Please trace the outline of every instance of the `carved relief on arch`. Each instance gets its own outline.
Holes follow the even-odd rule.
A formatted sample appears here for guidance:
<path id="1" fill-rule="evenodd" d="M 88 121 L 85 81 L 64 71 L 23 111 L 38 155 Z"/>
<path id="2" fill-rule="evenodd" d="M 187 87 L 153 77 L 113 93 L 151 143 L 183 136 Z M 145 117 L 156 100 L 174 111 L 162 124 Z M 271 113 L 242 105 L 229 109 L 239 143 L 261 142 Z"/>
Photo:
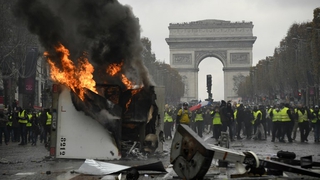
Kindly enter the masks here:
<path id="1" fill-rule="evenodd" d="M 250 64 L 250 54 L 248 53 L 230 53 L 230 64 Z"/>
<path id="2" fill-rule="evenodd" d="M 198 65 L 202 59 L 206 58 L 207 57 L 215 57 L 219 59 L 223 64 L 223 66 L 225 66 L 227 61 L 227 51 L 195 51 L 195 65 Z"/>
<path id="3" fill-rule="evenodd" d="M 173 54 L 173 59 L 172 64 L 177 65 L 187 65 L 192 64 L 192 54 L 190 53 L 184 53 L 182 54 Z"/>

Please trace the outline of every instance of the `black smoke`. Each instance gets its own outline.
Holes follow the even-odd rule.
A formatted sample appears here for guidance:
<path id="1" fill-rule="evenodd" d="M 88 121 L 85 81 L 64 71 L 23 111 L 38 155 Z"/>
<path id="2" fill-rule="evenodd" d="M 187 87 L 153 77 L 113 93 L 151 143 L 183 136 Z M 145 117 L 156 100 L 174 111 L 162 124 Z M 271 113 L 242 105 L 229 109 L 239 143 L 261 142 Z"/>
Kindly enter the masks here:
<path id="1" fill-rule="evenodd" d="M 95 67 L 94 80 L 98 83 L 114 83 L 123 86 L 119 78 L 109 77 L 106 73 L 107 66 L 112 63 L 123 63 L 122 73 L 128 77 L 138 85 L 142 85 L 146 87 L 150 86 L 150 82 L 147 70 L 143 64 L 141 55 L 142 49 L 142 45 L 140 39 L 140 27 L 138 18 L 134 16 L 133 12 L 129 6 L 125 6 L 114 0 L 18 0 L 14 10 L 15 15 L 26 23 L 31 33 L 38 35 L 39 41 L 46 51 L 48 51 L 57 66 L 60 67 L 60 54 L 55 52 L 54 47 L 60 43 L 70 50 L 71 58 L 75 63 L 84 51 L 89 53 L 89 62 Z"/>
<path id="2" fill-rule="evenodd" d="M 149 91 L 151 84 L 149 79 L 148 72 L 142 61 L 142 44 L 140 40 L 140 27 L 138 18 L 135 17 L 129 6 L 125 6 L 114 0 L 18 0 L 14 9 L 14 14 L 26 24 L 30 32 L 37 35 L 41 45 L 50 55 L 50 59 L 53 60 L 57 67 L 61 67 L 60 54 L 55 51 L 55 47 L 62 43 L 70 52 L 70 58 L 77 65 L 77 60 L 85 52 L 89 55 L 88 59 L 95 69 L 93 77 L 97 84 L 114 84 L 120 86 L 123 92 L 119 97 L 126 94 L 126 92 L 130 92 L 122 82 L 120 76 L 114 77 L 110 77 L 106 72 L 107 67 L 113 63 L 123 63 L 123 67 L 121 73 L 126 75 L 130 80 L 140 87 L 143 86 L 145 91 Z M 118 120 L 124 115 L 118 112 L 119 106 L 124 112 L 126 103 L 130 97 L 125 96 L 119 99 L 120 104 L 113 103 L 104 93 L 109 92 L 108 89 L 96 95 L 88 90 L 85 101 L 82 101 L 72 92 L 72 101 L 78 111 L 85 111 L 85 114 L 94 118 L 108 130 L 113 136 L 118 147 L 120 146 L 118 133 L 121 126 Z M 152 99 L 151 95 L 147 95 L 151 98 L 144 101 L 149 103 L 143 103 L 144 109 L 150 109 Z M 147 112 L 140 112 L 147 116 Z"/>

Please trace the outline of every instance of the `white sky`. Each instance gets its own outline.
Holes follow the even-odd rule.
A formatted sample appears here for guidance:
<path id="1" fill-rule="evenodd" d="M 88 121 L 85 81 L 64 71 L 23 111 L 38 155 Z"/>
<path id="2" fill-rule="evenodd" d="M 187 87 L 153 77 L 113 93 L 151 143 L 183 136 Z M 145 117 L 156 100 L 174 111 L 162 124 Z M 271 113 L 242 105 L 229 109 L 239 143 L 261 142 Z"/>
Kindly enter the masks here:
<path id="1" fill-rule="evenodd" d="M 294 23 L 299 23 L 312 21 L 313 17 L 313 10 L 320 6 L 320 0 L 118 0 L 122 4 L 131 6 L 135 16 L 139 18 L 142 31 L 140 36 L 146 37 L 151 41 L 153 54 L 155 53 L 157 60 L 164 61 L 170 65 L 169 47 L 164 39 L 169 37 L 169 31 L 168 29 L 169 23 L 176 23 L 196 21 L 210 19 L 224 20 L 233 22 L 240 21 L 253 22 L 253 34 L 257 39 L 253 46 L 253 67 L 257 64 L 259 60 L 264 59 L 268 56 L 272 56 L 275 48 L 286 35 L 290 27 Z M 222 63 L 217 58 L 206 58 L 199 64 L 199 99 L 203 99 L 207 98 L 206 85 L 206 74 L 212 74 L 213 80 L 213 84 L 212 91 L 214 100 L 223 100 L 224 94 Z"/>

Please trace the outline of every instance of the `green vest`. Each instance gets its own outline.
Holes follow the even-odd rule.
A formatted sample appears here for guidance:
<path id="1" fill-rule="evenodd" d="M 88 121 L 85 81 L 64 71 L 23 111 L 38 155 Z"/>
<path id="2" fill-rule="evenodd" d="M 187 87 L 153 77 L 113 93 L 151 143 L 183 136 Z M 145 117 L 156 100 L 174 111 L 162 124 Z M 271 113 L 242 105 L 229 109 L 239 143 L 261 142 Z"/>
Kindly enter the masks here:
<path id="1" fill-rule="evenodd" d="M 272 110 L 273 114 L 272 121 L 275 122 L 279 121 L 280 123 L 281 119 L 281 111 L 278 111 L 275 109 Z"/>
<path id="2" fill-rule="evenodd" d="M 46 125 L 51 125 L 52 115 L 47 112 L 47 118 Z"/>
<path id="3" fill-rule="evenodd" d="M 301 123 L 305 121 L 308 121 L 308 116 L 307 111 L 306 109 L 304 114 L 303 115 L 301 111 L 297 109 L 296 111 L 298 115 L 298 123 Z"/>
<path id="4" fill-rule="evenodd" d="M 9 117 L 8 115 L 8 120 L 9 120 L 6 124 L 6 125 L 11 127 L 12 125 L 12 115 L 10 115 Z"/>
<path id="5" fill-rule="evenodd" d="M 40 117 L 41 116 L 41 112 L 38 112 L 36 115 L 36 117 Z"/>
<path id="6" fill-rule="evenodd" d="M 28 123 L 26 125 L 27 127 L 31 127 L 32 125 L 32 123 L 30 121 L 32 117 L 32 114 L 29 114 L 27 115 L 29 120 L 28 119 Z"/>
<path id="7" fill-rule="evenodd" d="M 291 121 L 291 120 L 288 114 L 287 115 L 287 110 L 288 112 L 289 108 L 285 107 L 280 111 L 281 113 L 280 112 L 281 116 L 281 121 L 283 122 L 287 122 Z"/>
<path id="8" fill-rule="evenodd" d="M 166 111 L 164 117 L 164 122 L 173 122 L 173 120 L 172 116 L 170 116 Z"/>
<path id="9" fill-rule="evenodd" d="M 197 114 L 199 113 L 197 113 L 195 117 L 195 121 L 203 121 L 203 117 L 202 113 Z"/>
<path id="10" fill-rule="evenodd" d="M 261 115 L 262 116 L 262 112 L 259 110 L 257 111 L 255 111 L 253 112 L 254 118 L 252 122 L 253 125 L 257 119 L 259 112 Z M 262 118 L 262 117 L 261 117 L 261 118 Z"/>
<path id="11" fill-rule="evenodd" d="M 314 115 L 313 120 L 312 118 L 311 123 L 317 123 L 317 119 L 318 120 L 316 116 L 317 115 L 316 112 L 315 113 L 312 109 L 312 114 Z M 318 113 L 318 117 L 320 117 L 320 110 Z"/>
<path id="12" fill-rule="evenodd" d="M 25 111 L 24 109 L 21 113 L 20 110 L 18 114 L 19 119 L 18 122 L 23 124 L 27 124 L 28 122 L 28 120 L 25 116 Z"/>
<path id="13" fill-rule="evenodd" d="M 213 118 L 213 125 L 219 125 L 220 124 L 221 125 L 222 124 L 220 114 L 219 112 L 216 112 Z"/>

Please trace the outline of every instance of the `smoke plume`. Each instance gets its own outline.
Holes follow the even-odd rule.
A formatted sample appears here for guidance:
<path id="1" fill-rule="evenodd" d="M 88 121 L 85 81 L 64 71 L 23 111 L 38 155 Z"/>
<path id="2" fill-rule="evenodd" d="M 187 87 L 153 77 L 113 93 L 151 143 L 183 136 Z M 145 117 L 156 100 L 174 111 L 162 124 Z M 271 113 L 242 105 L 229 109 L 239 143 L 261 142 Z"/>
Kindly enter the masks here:
<path id="1" fill-rule="evenodd" d="M 41 44 L 50 55 L 50 59 L 53 60 L 57 67 L 61 67 L 60 58 L 61 54 L 57 53 L 54 48 L 60 43 L 64 45 L 70 52 L 70 58 L 74 61 L 78 59 L 84 51 L 89 53 L 89 62 L 95 67 L 94 76 L 94 80 L 98 83 L 112 83 L 122 85 L 120 79 L 110 78 L 106 73 L 106 67 L 112 63 L 119 63 L 123 62 L 122 73 L 127 75 L 130 79 L 138 85 L 146 87 L 150 86 L 150 82 L 147 70 L 143 64 L 141 55 L 142 49 L 142 45 L 140 39 L 140 28 L 139 21 L 132 12 L 130 7 L 121 4 L 115 0 L 43 0 L 18 0 L 14 10 L 15 15 L 26 22 L 30 32 L 37 35 Z"/>

